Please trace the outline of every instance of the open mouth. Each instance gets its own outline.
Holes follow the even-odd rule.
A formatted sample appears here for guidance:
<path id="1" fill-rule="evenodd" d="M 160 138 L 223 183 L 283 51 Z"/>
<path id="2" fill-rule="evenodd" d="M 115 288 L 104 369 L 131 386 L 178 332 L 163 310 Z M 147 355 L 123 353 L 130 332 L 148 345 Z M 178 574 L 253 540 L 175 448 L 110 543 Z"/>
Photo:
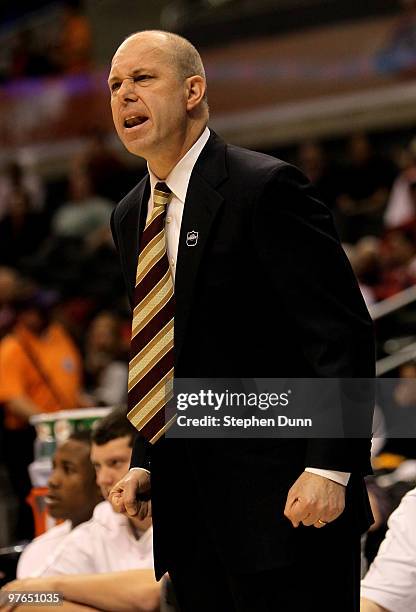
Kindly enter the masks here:
<path id="1" fill-rule="evenodd" d="M 147 121 L 149 117 L 143 116 L 131 116 L 133 117 L 129 117 L 124 120 L 124 127 L 128 129 L 130 129 L 139 125 L 141 125 Z"/>
<path id="2" fill-rule="evenodd" d="M 54 505 L 58 503 L 60 503 L 60 499 L 56 497 L 47 495 L 44 499 L 45 503 L 49 506 Z"/>

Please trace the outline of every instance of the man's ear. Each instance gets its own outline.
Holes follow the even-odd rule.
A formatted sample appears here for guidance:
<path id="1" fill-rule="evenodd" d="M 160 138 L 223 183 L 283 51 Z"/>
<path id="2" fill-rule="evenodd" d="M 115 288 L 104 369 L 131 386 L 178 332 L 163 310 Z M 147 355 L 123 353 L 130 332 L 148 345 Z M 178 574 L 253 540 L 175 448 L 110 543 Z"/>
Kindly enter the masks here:
<path id="1" fill-rule="evenodd" d="M 197 106 L 198 106 L 204 97 L 206 90 L 206 83 L 202 76 L 197 75 L 186 78 L 187 90 L 187 110 L 191 111 Z"/>

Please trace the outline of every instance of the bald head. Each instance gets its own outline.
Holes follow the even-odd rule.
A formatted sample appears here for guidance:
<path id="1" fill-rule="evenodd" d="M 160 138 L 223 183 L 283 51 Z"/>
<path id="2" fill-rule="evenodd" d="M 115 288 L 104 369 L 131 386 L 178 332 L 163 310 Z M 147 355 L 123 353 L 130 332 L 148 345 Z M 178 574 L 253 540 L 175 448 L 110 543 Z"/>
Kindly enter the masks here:
<path id="1" fill-rule="evenodd" d="M 129 41 L 140 40 L 140 39 L 147 40 L 156 44 L 161 52 L 165 52 L 167 61 L 174 69 L 181 80 L 196 75 L 202 77 L 206 83 L 206 75 L 203 63 L 200 55 L 196 48 L 185 38 L 173 33 L 160 30 L 144 30 L 132 34 L 125 39 L 120 48 Z M 203 102 L 207 105 L 207 94 L 205 91 Z"/>
<path id="2" fill-rule="evenodd" d="M 131 35 L 121 44 L 114 55 L 108 80 L 111 97 L 111 106 L 114 123 L 120 139 L 130 152 L 145 158 L 156 176 L 163 179 L 199 138 L 208 122 L 209 112 L 206 96 L 206 84 L 204 67 L 198 52 L 189 41 L 175 34 L 156 30 L 139 32 Z"/>

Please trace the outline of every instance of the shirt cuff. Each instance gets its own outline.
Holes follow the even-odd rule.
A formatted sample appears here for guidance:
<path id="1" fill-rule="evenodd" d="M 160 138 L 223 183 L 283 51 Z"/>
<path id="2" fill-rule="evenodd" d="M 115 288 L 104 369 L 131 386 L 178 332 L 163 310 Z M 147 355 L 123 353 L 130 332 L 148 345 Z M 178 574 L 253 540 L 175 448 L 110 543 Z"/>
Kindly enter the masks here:
<path id="1" fill-rule="evenodd" d="M 340 471 L 336 471 L 305 467 L 305 471 L 316 474 L 329 479 L 342 485 L 347 486 L 351 474 L 347 472 Z"/>
<path id="2" fill-rule="evenodd" d="M 146 472 L 150 475 L 151 474 L 150 471 L 145 468 L 136 466 L 131 468 L 130 469 L 129 471 L 137 470 L 141 470 Z"/>

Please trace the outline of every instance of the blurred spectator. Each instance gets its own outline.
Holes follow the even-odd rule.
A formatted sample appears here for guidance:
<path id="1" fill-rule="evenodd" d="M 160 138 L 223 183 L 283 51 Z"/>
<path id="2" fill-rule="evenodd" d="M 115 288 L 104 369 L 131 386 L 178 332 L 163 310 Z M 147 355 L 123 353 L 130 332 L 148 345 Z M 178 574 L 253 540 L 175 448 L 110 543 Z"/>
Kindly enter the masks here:
<path id="1" fill-rule="evenodd" d="M 33 71 L 32 63 L 33 33 L 29 30 L 23 30 L 16 33 L 13 41 L 11 45 L 11 52 L 8 75 L 8 78 L 13 79 L 21 78 L 25 76 L 36 74 L 36 69 Z"/>
<path id="2" fill-rule="evenodd" d="M 346 251 L 359 282 L 367 304 L 388 298 L 416 284 L 416 174 L 414 174 L 415 181 L 407 184 L 414 212 L 412 217 L 408 217 L 407 222 L 387 230 L 381 239 L 371 236 L 362 237 L 355 245 L 345 245 Z"/>
<path id="3" fill-rule="evenodd" d="M 395 389 L 394 397 L 399 406 L 416 406 L 416 362 L 410 362 L 401 366 L 399 370 L 399 381 Z"/>
<path id="4" fill-rule="evenodd" d="M 371 236 L 367 236 L 358 241 L 356 245 L 344 245 L 346 252 L 359 283 L 360 288 L 366 303 L 367 307 L 376 301 L 376 296 L 374 286 L 379 282 L 380 272 L 380 240 Z"/>
<path id="5" fill-rule="evenodd" d="M 375 154 L 368 138 L 362 134 L 357 134 L 351 137 L 348 146 L 348 153 L 349 161 L 341 176 L 340 193 L 337 199 L 337 209 L 338 227 L 342 240 L 348 243 L 355 243 L 362 237 L 368 235 L 381 235 L 383 228 L 383 215 L 389 192 L 396 173 L 394 163 Z"/>
<path id="6" fill-rule="evenodd" d="M 111 406 L 127 402 L 127 387 L 128 373 L 127 356 L 121 332 L 121 321 L 116 315 L 110 312 L 101 312 L 91 322 L 87 331 L 84 362 L 86 391 L 91 395 L 95 404 Z"/>
<path id="7" fill-rule="evenodd" d="M 56 451 L 53 460 L 53 470 L 48 481 L 48 492 L 46 498 L 49 515 L 55 519 L 63 522 L 53 527 L 30 543 L 20 556 L 17 568 L 17 578 L 23 578 L 41 574 L 43 565 L 48 565 L 49 557 L 72 529 L 91 518 L 94 508 L 103 499 L 95 481 L 95 471 L 90 460 L 90 451 L 91 445 L 90 432 L 73 433 Z"/>
<path id="8" fill-rule="evenodd" d="M 416 609 L 416 531 L 415 527 L 416 505 L 416 488 L 404 496 L 399 506 L 390 517 L 388 521 L 389 529 L 376 557 L 362 583 L 361 596 L 362 594 L 361 607 L 362 612 L 409 612 Z"/>
<path id="9" fill-rule="evenodd" d="M 378 68 L 381 72 L 388 73 L 399 73 L 400 77 L 414 78 L 416 71 L 416 0 L 400 0 L 402 11 L 393 27 L 393 29 L 389 36 L 389 40 L 385 43 L 377 55 Z"/>
<path id="10" fill-rule="evenodd" d="M 35 39 L 34 32 L 29 29 L 24 29 L 16 33 L 14 42 L 12 44 L 11 54 L 8 75 L 8 79 L 17 79 L 27 77 L 33 77 L 46 75 L 54 72 L 54 67 L 48 56 L 47 50 L 42 49 Z"/>
<path id="11" fill-rule="evenodd" d="M 24 193 L 28 200 L 29 209 L 32 211 L 41 211 L 43 207 L 45 198 L 45 194 L 41 179 L 30 167 L 23 167 L 18 163 L 13 161 L 5 165 L 0 174 L 0 219 L 8 212 L 8 208 L 12 197 L 14 193 Z"/>
<path id="12" fill-rule="evenodd" d="M 78 350 L 64 329 L 53 320 L 52 309 L 57 299 L 56 293 L 45 291 L 37 291 L 17 305 L 17 323 L 11 334 L 4 338 L 0 346 L 0 393 L 7 406 L 7 420 L 12 428 L 25 425 L 31 415 L 40 413 L 79 407 L 81 376 L 81 358 Z"/>
<path id="13" fill-rule="evenodd" d="M 378 285 L 374 288 L 375 294 L 378 300 L 382 300 L 392 296 L 401 291 L 415 284 L 416 280 L 416 244 L 413 238 L 412 231 L 408 230 L 398 230 L 390 230 L 385 236 L 382 242 L 380 251 L 381 261 L 381 270 Z"/>
<path id="14" fill-rule="evenodd" d="M 51 308 L 55 299 L 52 293 L 39 291 L 20 303 L 17 312 L 17 322 L 12 332 L 0 342 L 0 398 L 5 408 L 5 436 L 4 453 L 6 466 L 19 503 L 19 513 L 15 537 L 21 539 L 33 539 L 33 518 L 25 500 L 31 488 L 27 467 L 33 460 L 34 429 L 29 424 L 30 416 L 44 412 L 51 412 L 62 409 L 76 408 L 80 406 L 81 364 L 81 357 L 76 347 L 63 328 L 53 321 Z"/>
<path id="15" fill-rule="evenodd" d="M 137 182 L 139 178 L 136 167 L 133 173 L 123 164 L 117 155 L 107 144 L 105 133 L 97 129 L 91 136 L 85 152 L 85 163 L 92 183 L 95 187 L 96 194 L 113 202 L 119 201 Z"/>
<path id="16" fill-rule="evenodd" d="M 110 231 L 110 217 L 113 205 L 110 201 L 96 195 L 86 168 L 77 161 L 70 172 L 70 184 L 71 200 L 56 210 L 52 220 L 52 232 L 33 256 L 22 261 L 25 274 L 33 277 L 41 284 L 53 287 L 68 301 L 82 305 L 82 309 L 86 312 L 102 307 L 113 307 L 120 296 L 124 295 L 121 274 Z"/>
<path id="17" fill-rule="evenodd" d="M 339 170 L 334 164 L 329 162 L 323 148 L 320 144 L 311 141 L 304 143 L 299 147 L 298 154 L 298 160 L 299 166 L 304 172 L 311 182 L 317 189 L 319 195 L 324 203 L 332 209 L 335 207 L 336 200 L 339 193 Z"/>
<path id="18" fill-rule="evenodd" d="M 16 313 L 14 304 L 18 299 L 20 287 L 19 281 L 19 277 L 16 271 L 11 268 L 1 266 L 0 269 L 0 340 L 8 333 L 10 332 L 15 322 Z"/>
<path id="19" fill-rule="evenodd" d="M 52 233 L 33 258 L 25 262 L 25 273 L 34 276 L 39 282 L 56 288 L 66 299 L 80 297 L 95 301 L 96 307 L 112 307 L 124 293 L 120 269 L 110 231 L 110 218 L 114 203 L 97 195 L 83 159 L 73 162 L 70 174 L 70 201 L 57 209 L 52 219 Z"/>
<path id="20" fill-rule="evenodd" d="M 110 201 L 95 194 L 93 184 L 86 168 L 78 163 L 74 163 L 69 179 L 70 200 L 57 210 L 52 220 L 52 231 L 55 236 L 73 238 L 92 241 L 94 236 L 102 236 L 105 230 L 109 231 L 109 225 L 110 217 L 114 204 Z"/>
<path id="21" fill-rule="evenodd" d="M 16 265 L 21 261 L 33 254 L 38 248 L 47 235 L 47 227 L 44 217 L 41 213 L 33 211 L 30 205 L 30 199 L 28 193 L 21 188 L 16 187 L 9 195 L 5 202 L 7 212 L 0 221 L 0 260 L 3 264 Z"/>
<path id="22" fill-rule="evenodd" d="M 406 232 L 413 241 L 416 241 L 416 165 L 408 168 L 404 174 L 404 179 L 407 185 L 407 192 L 410 206 L 406 220 L 392 228 L 394 230 Z"/>
<path id="23" fill-rule="evenodd" d="M 63 11 L 62 29 L 60 35 L 57 52 L 58 62 L 62 72 L 69 73 L 78 73 L 87 71 L 91 65 L 92 44 L 91 29 L 89 22 L 81 7 L 81 2 L 78 0 L 67 0 L 64 4 Z"/>
<path id="24" fill-rule="evenodd" d="M 141 519 L 116 513 L 108 500 L 96 505 L 92 519 L 73 530 L 63 545 L 57 548 L 48 568 L 44 568 L 42 575 L 97 573 L 133 569 L 153 569 L 153 552 L 151 518 Z M 116 409 L 98 422 L 92 436 L 91 460 L 95 468 L 97 481 L 103 496 L 107 500 L 111 489 L 129 470 L 132 448 L 137 431 L 126 418 L 125 410 Z"/>
<path id="25" fill-rule="evenodd" d="M 416 177 L 416 138 L 414 138 L 403 152 L 400 162 L 402 171 L 394 182 L 388 202 L 384 217 L 384 223 L 387 228 L 394 228 L 414 219 L 416 212 L 416 207 L 414 197 L 411 190 Z"/>
<path id="26" fill-rule="evenodd" d="M 406 470 L 406 480 L 412 481 L 414 479 L 416 485 L 416 446 L 413 434 L 416 424 L 416 365 L 412 360 L 399 367 L 395 377 L 390 380 L 386 380 L 382 386 L 385 391 L 382 405 L 386 428 L 387 438 L 382 452 L 373 462 L 373 467 L 377 470 L 389 469 L 389 474 L 385 478 L 384 486 L 389 486 L 402 479 L 405 473 L 398 471 L 398 467 Z M 411 463 L 406 461 L 411 461 L 415 467 L 410 471 Z M 395 463 L 390 462 L 395 457 Z M 388 462 L 384 462 L 387 456 Z M 404 463 L 408 464 L 403 468 Z"/>

